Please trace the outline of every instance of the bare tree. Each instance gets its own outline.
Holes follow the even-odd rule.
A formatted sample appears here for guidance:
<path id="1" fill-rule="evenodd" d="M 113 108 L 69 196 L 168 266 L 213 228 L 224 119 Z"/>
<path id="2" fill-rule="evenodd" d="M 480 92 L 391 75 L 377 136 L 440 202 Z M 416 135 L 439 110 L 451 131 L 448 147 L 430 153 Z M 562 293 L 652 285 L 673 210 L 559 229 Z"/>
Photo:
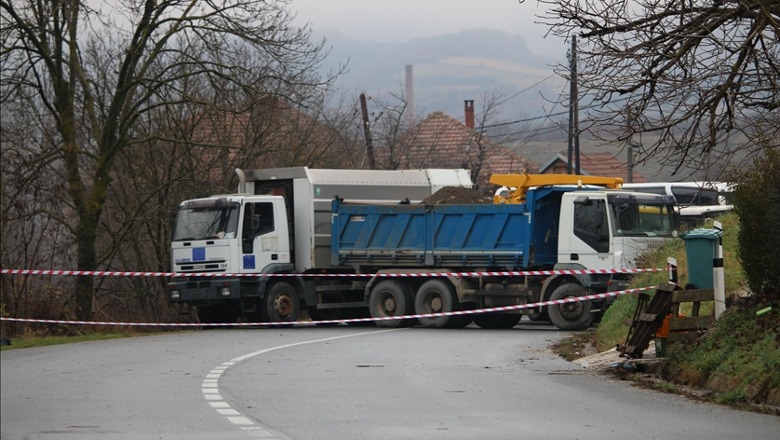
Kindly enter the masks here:
<path id="1" fill-rule="evenodd" d="M 0 214 L 0 253 L 3 268 L 33 268 L 48 267 L 51 263 L 68 265 L 67 240 L 67 231 L 56 218 L 67 213 L 68 206 L 62 202 L 65 192 L 39 158 L 51 155 L 53 151 L 41 149 L 41 144 L 45 142 L 38 133 L 31 132 L 25 121 L 29 118 L 30 104 L 20 96 L 18 102 L 3 107 L 0 171 L 2 178 L 2 210 Z M 61 293 L 72 284 L 61 278 L 23 275 L 13 276 L 4 276 L 2 278 L 2 313 L 14 316 L 34 316 L 53 319 L 64 319 L 62 312 L 67 300 Z M 8 324 L 4 322 L 2 326 L 12 334 L 23 328 L 22 324 Z"/>
<path id="2" fill-rule="evenodd" d="M 3 108 L 25 96 L 35 113 L 28 121 L 30 130 L 37 132 L 48 154 L 37 157 L 46 163 L 59 184 L 65 187 L 71 217 L 58 217 L 73 238 L 78 270 L 98 269 L 106 250 L 100 243 L 100 230 L 107 202 L 115 176 L 115 168 L 119 157 L 133 146 L 150 142 L 145 136 L 159 136 L 139 129 L 143 118 L 174 112 L 181 107 L 243 111 L 235 105 L 252 101 L 224 97 L 275 95 L 296 103 L 303 103 L 331 78 L 322 79 L 315 73 L 324 55 L 323 42 L 312 44 L 309 28 L 295 28 L 287 8 L 291 0 L 226 0 L 218 2 L 195 2 L 179 0 L 119 0 L 94 7 L 95 2 L 72 0 L 0 0 L 0 37 L 2 44 L 0 55 L 0 98 Z M 75 290 L 75 315 L 82 320 L 92 316 L 93 279 L 79 276 Z M 207 84 L 209 93 L 198 93 L 191 84 Z M 177 144 L 181 137 L 164 140 Z"/>
<path id="3" fill-rule="evenodd" d="M 369 121 L 372 131 L 377 142 L 375 153 L 378 157 L 381 168 L 395 170 L 402 166 L 402 158 L 407 155 L 411 146 L 408 141 L 409 133 L 412 128 L 411 124 L 418 122 L 414 120 L 414 115 L 407 115 L 410 108 L 403 95 L 398 93 L 391 93 L 387 99 L 370 99 L 373 110 L 369 115 Z M 357 119 L 362 122 L 362 118 Z"/>
<path id="4" fill-rule="evenodd" d="M 376 124 L 380 167 L 388 169 L 419 168 L 464 168 L 470 170 L 472 180 L 480 191 L 487 195 L 492 194 L 489 182 L 490 175 L 496 173 L 528 172 L 532 168 L 528 161 L 507 148 L 496 143 L 487 136 L 486 129 L 495 118 L 500 114 L 503 97 L 499 92 L 482 92 L 480 103 L 482 111 L 474 112 L 473 101 L 468 115 L 464 106 L 465 123 L 441 112 L 434 112 L 415 125 L 408 127 L 409 119 L 403 114 L 406 107 L 404 101 L 396 98 L 400 105 L 382 105 L 381 116 Z"/>
<path id="5" fill-rule="evenodd" d="M 584 107 L 588 107 L 587 128 L 598 137 L 628 143 L 635 134 L 644 135 L 642 156 L 656 155 L 678 170 L 685 166 L 704 168 L 737 152 L 747 154 L 780 145 L 780 128 L 776 117 L 780 104 L 780 4 L 775 0 L 610 0 L 595 2 L 580 0 L 539 0 L 549 6 L 540 20 L 549 25 L 552 33 L 561 36 L 578 35 L 580 89 Z"/>

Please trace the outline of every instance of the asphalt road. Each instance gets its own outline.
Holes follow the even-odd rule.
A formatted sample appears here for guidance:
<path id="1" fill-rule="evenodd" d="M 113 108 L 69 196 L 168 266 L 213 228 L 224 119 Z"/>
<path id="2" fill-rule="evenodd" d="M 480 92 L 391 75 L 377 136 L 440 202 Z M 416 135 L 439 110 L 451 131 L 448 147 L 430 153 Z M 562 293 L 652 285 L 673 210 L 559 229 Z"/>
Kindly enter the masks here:
<path id="1" fill-rule="evenodd" d="M 195 331 L 1 352 L 0 357 L 0 438 L 5 439 L 300 439 L 427 439 L 778 439 L 780 417 L 745 412 L 651 391 L 587 371 L 552 354 L 546 347 L 566 334 L 546 325 L 524 324 L 510 330 L 495 331 L 473 328 L 453 330 L 411 328 L 391 331 L 368 327 L 316 327 Z"/>

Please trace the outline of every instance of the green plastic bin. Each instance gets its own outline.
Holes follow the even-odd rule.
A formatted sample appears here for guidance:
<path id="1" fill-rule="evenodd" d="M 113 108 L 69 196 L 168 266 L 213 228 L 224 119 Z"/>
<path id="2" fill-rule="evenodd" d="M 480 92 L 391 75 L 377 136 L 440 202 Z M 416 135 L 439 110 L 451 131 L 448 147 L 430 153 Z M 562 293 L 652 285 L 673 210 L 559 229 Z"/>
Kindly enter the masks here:
<path id="1" fill-rule="evenodd" d="M 714 288 L 713 268 L 713 259 L 716 257 L 720 239 L 722 235 L 722 230 L 698 228 L 681 235 L 685 242 L 688 271 L 688 284 L 685 285 L 686 289 L 710 289 Z"/>

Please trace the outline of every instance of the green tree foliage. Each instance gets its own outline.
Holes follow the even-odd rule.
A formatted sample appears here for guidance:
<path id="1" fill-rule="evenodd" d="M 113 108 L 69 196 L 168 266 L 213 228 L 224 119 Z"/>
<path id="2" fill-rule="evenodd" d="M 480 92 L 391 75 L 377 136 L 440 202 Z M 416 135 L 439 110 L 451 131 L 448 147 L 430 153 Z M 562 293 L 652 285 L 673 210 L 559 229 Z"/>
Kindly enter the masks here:
<path id="1" fill-rule="evenodd" d="M 767 150 L 766 156 L 755 161 L 752 168 L 741 172 L 735 172 L 735 181 L 737 185 L 734 192 L 733 199 L 735 210 L 740 219 L 741 227 L 739 237 L 739 257 L 749 285 L 754 294 L 762 296 L 771 301 L 780 301 L 780 270 L 777 265 L 780 260 L 780 189 L 780 149 Z"/>

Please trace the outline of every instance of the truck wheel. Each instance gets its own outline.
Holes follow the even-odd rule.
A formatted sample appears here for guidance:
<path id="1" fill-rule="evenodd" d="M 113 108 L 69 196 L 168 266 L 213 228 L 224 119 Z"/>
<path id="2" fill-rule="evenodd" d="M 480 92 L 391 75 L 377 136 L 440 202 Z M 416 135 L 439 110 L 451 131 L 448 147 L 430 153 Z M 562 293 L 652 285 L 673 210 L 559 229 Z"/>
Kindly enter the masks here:
<path id="1" fill-rule="evenodd" d="M 475 315 L 474 321 L 479 327 L 487 329 L 506 329 L 513 328 L 521 319 L 522 315 L 518 314 L 508 314 L 486 313 Z"/>
<path id="2" fill-rule="evenodd" d="M 591 310 L 591 305 L 589 300 L 585 301 L 571 302 L 548 306 L 548 313 L 551 321 L 559 330 L 569 330 L 573 331 L 586 329 L 591 325 L 594 319 L 594 315 Z M 550 297 L 550 301 L 560 300 L 572 297 L 577 297 L 585 295 L 586 291 L 584 287 L 577 283 L 567 283 L 559 286 L 554 290 Z"/>
<path id="3" fill-rule="evenodd" d="M 300 301 L 298 293 L 292 285 L 286 282 L 280 282 L 273 285 L 266 296 L 265 306 L 262 310 L 262 317 L 265 322 L 295 322 L 299 319 L 300 307 Z"/>
<path id="4" fill-rule="evenodd" d="M 548 322 L 550 321 L 547 309 L 547 306 L 540 311 L 536 309 L 528 313 L 529 319 L 534 322 Z"/>
<path id="5" fill-rule="evenodd" d="M 410 287 L 405 283 L 394 280 L 383 280 L 371 289 L 369 296 L 369 310 L 372 318 L 379 318 L 403 316 L 412 314 L 412 292 Z M 404 320 L 396 319 L 389 320 L 379 320 L 375 321 L 377 326 L 387 328 L 395 328 L 413 325 L 414 321 L 409 319 Z"/>
<path id="6" fill-rule="evenodd" d="M 414 306 L 416 314 L 446 313 L 461 310 L 461 306 L 455 294 L 447 283 L 441 280 L 434 279 L 425 282 L 419 289 L 416 295 Z M 471 315 L 457 315 L 453 316 L 423 317 L 417 319 L 423 327 L 441 328 L 452 328 L 465 327 L 471 320 Z"/>

